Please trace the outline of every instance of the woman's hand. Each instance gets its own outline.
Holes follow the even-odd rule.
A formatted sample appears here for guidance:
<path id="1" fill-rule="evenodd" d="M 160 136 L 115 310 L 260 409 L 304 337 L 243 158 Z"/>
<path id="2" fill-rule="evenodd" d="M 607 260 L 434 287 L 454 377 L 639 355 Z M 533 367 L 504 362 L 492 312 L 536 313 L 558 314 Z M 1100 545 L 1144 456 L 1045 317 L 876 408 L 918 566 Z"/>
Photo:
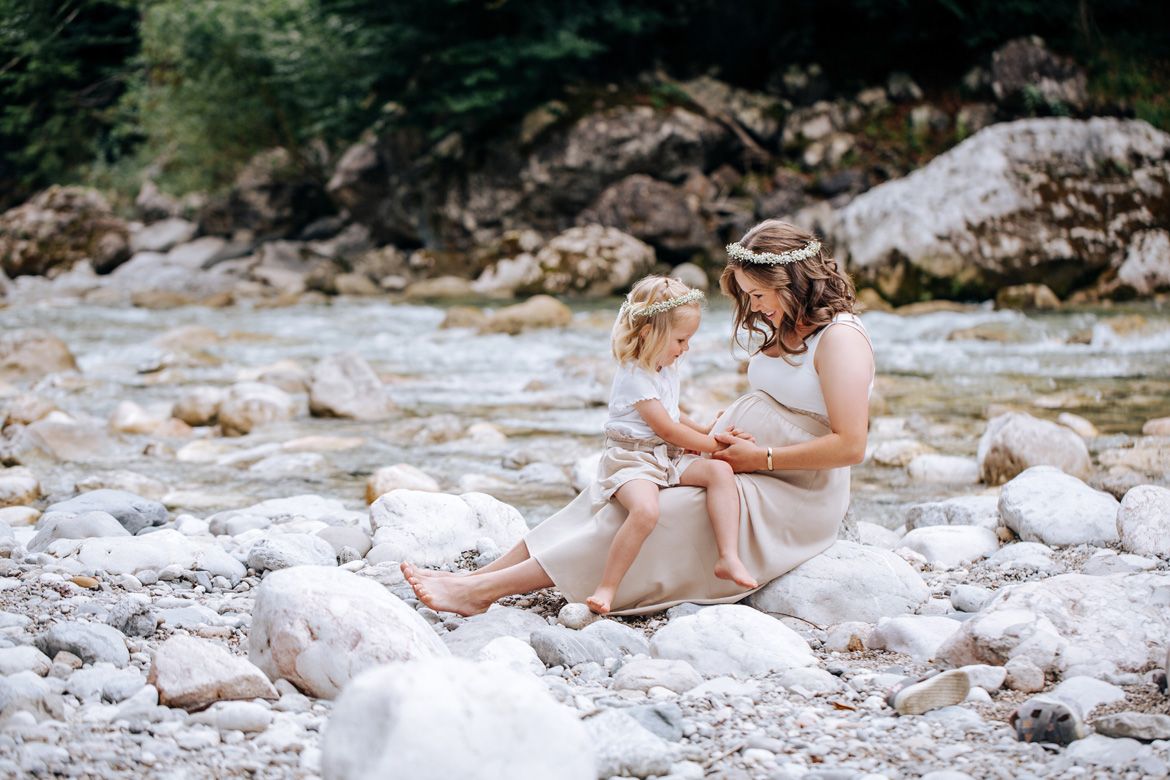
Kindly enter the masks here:
<path id="1" fill-rule="evenodd" d="M 724 461 L 730 464 L 734 472 L 740 473 L 754 471 L 760 469 L 762 449 L 754 443 L 754 439 L 728 432 L 715 434 L 715 440 L 727 446 L 723 449 L 712 454 L 712 458 Z"/>
<path id="2" fill-rule="evenodd" d="M 754 436 L 746 431 L 732 426 L 727 429 L 726 433 L 741 439 L 754 443 L 756 440 Z"/>

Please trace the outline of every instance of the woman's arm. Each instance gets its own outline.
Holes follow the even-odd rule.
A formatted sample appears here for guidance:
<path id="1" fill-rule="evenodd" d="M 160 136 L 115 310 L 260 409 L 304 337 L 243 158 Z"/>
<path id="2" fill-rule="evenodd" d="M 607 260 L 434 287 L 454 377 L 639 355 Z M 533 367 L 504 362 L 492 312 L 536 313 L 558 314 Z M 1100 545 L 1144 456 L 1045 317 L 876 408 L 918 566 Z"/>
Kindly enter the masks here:
<path id="1" fill-rule="evenodd" d="M 831 432 L 808 442 L 773 448 L 772 469 L 823 469 L 854 465 L 864 458 L 868 427 L 868 391 L 873 373 L 873 355 L 866 337 L 853 327 L 832 327 L 823 335 L 815 357 L 815 364 L 829 417 Z M 716 434 L 716 439 L 729 446 L 712 456 L 730 463 L 737 473 L 767 469 L 767 447 L 724 434 Z"/>
<path id="2" fill-rule="evenodd" d="M 725 447 L 713 437 L 699 431 L 682 421 L 677 422 L 672 419 L 661 402 L 655 398 L 636 402 L 635 408 L 654 433 L 665 441 L 678 447 L 698 452 L 717 452 Z"/>

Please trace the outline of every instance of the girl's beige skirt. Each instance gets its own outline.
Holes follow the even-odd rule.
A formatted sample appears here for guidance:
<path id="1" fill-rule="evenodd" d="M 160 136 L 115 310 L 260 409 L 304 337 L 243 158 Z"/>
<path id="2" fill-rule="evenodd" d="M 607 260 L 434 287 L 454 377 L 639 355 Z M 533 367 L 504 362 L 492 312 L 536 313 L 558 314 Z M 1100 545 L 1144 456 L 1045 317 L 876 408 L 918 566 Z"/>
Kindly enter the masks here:
<path id="1" fill-rule="evenodd" d="M 685 454 L 683 450 L 656 438 L 645 439 L 628 436 L 613 432 L 607 432 L 605 446 L 599 462 L 597 474 L 591 493 L 593 512 L 602 509 L 623 485 L 634 480 L 645 480 L 665 488 L 679 485 L 682 473 L 698 456 Z"/>
<path id="2" fill-rule="evenodd" d="M 751 573 L 764 584 L 832 546 L 849 503 L 849 468 L 834 469 L 760 471 L 735 475 L 740 495 L 739 553 Z M 669 487 L 659 492 L 660 518 L 622 582 L 614 600 L 616 614 L 640 614 L 658 611 L 682 602 L 727 603 L 738 601 L 749 593 L 736 583 L 714 577 L 713 571 L 718 555 L 701 488 Z M 593 487 L 525 535 L 526 546 L 568 600 L 580 602 L 593 593 L 599 581 L 611 543 L 627 513 L 616 501 L 607 501 L 596 510 Z M 780 446 L 810 440 L 830 432 L 825 419 L 783 406 L 762 391 L 753 391 L 735 401 L 720 418 L 716 431 L 733 425 L 752 434 L 761 446 Z"/>

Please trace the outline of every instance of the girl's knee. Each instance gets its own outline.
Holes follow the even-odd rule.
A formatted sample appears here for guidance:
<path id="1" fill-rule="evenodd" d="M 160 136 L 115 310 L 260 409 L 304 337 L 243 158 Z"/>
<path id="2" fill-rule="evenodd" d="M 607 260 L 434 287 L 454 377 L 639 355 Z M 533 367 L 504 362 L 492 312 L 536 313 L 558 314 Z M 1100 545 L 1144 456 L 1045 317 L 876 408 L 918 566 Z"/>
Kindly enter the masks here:
<path id="1" fill-rule="evenodd" d="M 626 522 L 631 523 L 638 527 L 648 531 L 653 529 L 656 525 L 659 517 L 659 512 L 657 506 L 636 506 L 629 510 Z"/>

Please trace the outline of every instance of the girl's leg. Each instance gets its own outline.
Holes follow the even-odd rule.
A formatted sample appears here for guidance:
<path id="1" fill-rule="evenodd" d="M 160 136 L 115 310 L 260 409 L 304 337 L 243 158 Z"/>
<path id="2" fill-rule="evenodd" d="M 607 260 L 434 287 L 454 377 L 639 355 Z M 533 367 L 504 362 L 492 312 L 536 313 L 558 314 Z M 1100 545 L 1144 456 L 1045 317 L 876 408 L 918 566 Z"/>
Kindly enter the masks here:
<path id="1" fill-rule="evenodd" d="M 658 498 L 659 486 L 647 480 L 638 479 L 625 483 L 614 495 L 618 502 L 627 509 L 628 515 L 612 542 L 600 582 L 595 591 L 585 602 L 597 614 L 606 614 L 610 611 L 614 597 L 622 579 L 634 561 L 644 541 L 654 528 L 658 518 Z"/>
<path id="2" fill-rule="evenodd" d="M 529 558 L 519 563 L 505 568 L 471 577 L 420 577 L 417 570 L 411 565 L 406 563 L 400 564 L 403 575 L 421 601 L 430 608 L 439 611 L 451 612 L 465 616 L 482 613 L 495 601 L 504 596 L 529 592 L 552 586 L 553 582 L 546 572 L 535 559 Z"/>
<path id="3" fill-rule="evenodd" d="M 714 571 L 718 578 L 731 580 L 746 588 L 757 588 L 758 584 L 741 560 L 738 553 L 739 521 L 739 495 L 731 466 L 725 462 L 712 459 L 700 459 L 691 464 L 681 475 L 680 481 L 682 485 L 704 487 L 706 491 L 707 508 L 719 555 Z"/>
<path id="4" fill-rule="evenodd" d="M 530 555 L 525 543 L 522 539 L 499 558 L 485 566 L 465 574 L 440 570 L 420 569 L 415 570 L 419 577 L 440 577 L 474 576 L 501 570 L 517 564 L 529 559 Z"/>

